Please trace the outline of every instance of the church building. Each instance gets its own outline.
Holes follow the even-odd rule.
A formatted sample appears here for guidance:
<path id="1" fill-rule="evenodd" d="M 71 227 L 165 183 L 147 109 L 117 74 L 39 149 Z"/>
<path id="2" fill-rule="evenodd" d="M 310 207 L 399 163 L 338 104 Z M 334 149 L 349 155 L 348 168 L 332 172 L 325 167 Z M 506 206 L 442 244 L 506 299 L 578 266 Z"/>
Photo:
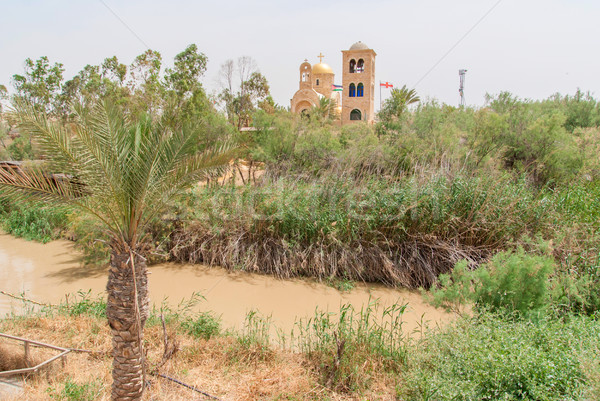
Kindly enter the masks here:
<path id="1" fill-rule="evenodd" d="M 295 113 L 307 112 L 313 107 L 319 105 L 321 97 L 328 98 L 336 102 L 340 117 L 340 123 L 343 125 L 357 121 L 366 121 L 372 123 L 374 119 L 375 73 L 375 62 L 376 52 L 360 41 L 351 46 L 349 50 L 342 50 L 342 63 L 343 69 L 341 86 L 334 83 L 335 75 L 330 66 L 322 62 L 323 54 L 319 55 L 319 63 L 312 65 L 306 60 L 300 65 L 300 76 L 299 89 L 291 100 L 291 111 Z"/>

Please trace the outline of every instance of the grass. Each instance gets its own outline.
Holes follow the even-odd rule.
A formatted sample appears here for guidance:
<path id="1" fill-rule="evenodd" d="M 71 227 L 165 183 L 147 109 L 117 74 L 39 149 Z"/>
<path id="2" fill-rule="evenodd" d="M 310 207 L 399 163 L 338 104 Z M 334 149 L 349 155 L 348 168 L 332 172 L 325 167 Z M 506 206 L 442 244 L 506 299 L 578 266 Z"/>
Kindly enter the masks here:
<path id="1" fill-rule="evenodd" d="M 440 274 L 448 273 L 459 260 L 465 259 L 472 264 L 480 264 L 498 251 L 514 249 L 521 245 L 534 252 L 538 243 L 530 238 L 550 240 L 558 264 L 570 259 L 575 270 L 586 270 L 586 264 L 600 248 L 600 218 L 589 218 L 598 210 L 586 205 L 584 194 L 598 190 L 594 185 L 575 184 L 573 188 L 534 188 L 525 180 L 506 175 L 484 175 L 450 174 L 439 171 L 394 179 L 373 178 L 359 182 L 342 176 L 292 181 L 285 178 L 264 182 L 259 186 L 203 188 L 188 196 L 179 206 L 182 223 L 171 236 L 170 257 L 175 261 L 219 265 L 227 268 L 261 272 L 282 277 L 309 276 L 332 282 L 339 280 L 374 281 L 411 288 L 430 287 Z"/>
<path id="2" fill-rule="evenodd" d="M 86 315 L 101 318 L 106 318 L 106 301 L 100 296 L 92 297 L 91 290 L 85 291 L 81 290 L 74 294 L 67 295 L 65 302 L 58 305 L 58 309 L 59 313 L 75 316 Z"/>
<path id="3" fill-rule="evenodd" d="M 214 313 L 206 312 L 201 312 L 192 317 L 188 318 L 181 322 L 182 329 L 188 334 L 195 338 L 208 340 L 212 337 L 219 334 L 221 331 L 221 323 L 219 318 L 214 315 Z"/>
<path id="4" fill-rule="evenodd" d="M 49 387 L 47 390 L 49 397 L 54 400 L 67 401 L 95 401 L 102 390 L 102 384 L 99 380 L 83 383 L 77 383 L 69 377 L 66 378 L 59 391 L 58 389 Z"/>
<path id="5" fill-rule="evenodd" d="M 447 326 L 421 330 L 418 336 L 411 336 L 403 328 L 402 318 L 406 305 L 393 305 L 384 310 L 375 300 L 358 311 L 345 304 L 336 312 L 316 311 L 313 317 L 298 320 L 292 337 L 270 338 L 272 322 L 257 312 L 250 312 L 242 329 L 237 332 L 222 330 L 205 335 L 214 322 L 204 316 L 191 316 L 183 304 L 181 310 L 156 310 L 164 315 L 169 338 L 178 343 L 178 351 L 161 366 L 164 342 L 162 324 L 147 325 L 145 336 L 149 371 L 155 370 L 197 387 L 220 398 L 242 400 L 284 400 L 288 399 L 341 400 L 369 399 L 432 400 L 518 400 L 592 400 L 600 391 L 600 325 L 594 317 L 565 315 L 563 319 L 511 320 L 502 315 L 482 311 L 472 317 L 466 316 Z M 0 320 L 0 331 L 66 347 L 88 349 L 93 353 L 71 353 L 65 369 L 55 368 L 28 381 L 25 399 L 40 400 L 108 399 L 110 388 L 110 334 L 104 318 L 97 313 L 103 301 L 86 298 L 85 294 L 58 307 Z M 190 390 L 153 377 L 147 395 L 154 400 L 185 400 L 192 396 Z"/>
<path id="6" fill-rule="evenodd" d="M 400 371 L 406 360 L 408 338 L 402 327 L 402 316 L 407 305 L 394 304 L 382 310 L 377 300 L 372 300 L 358 312 L 350 304 L 342 305 L 338 313 L 329 313 L 317 310 L 312 318 L 298 320 L 292 336 L 292 342 L 302 354 L 306 355 L 319 373 L 321 384 L 344 393 L 362 393 L 368 390 L 379 377 L 391 376 Z"/>

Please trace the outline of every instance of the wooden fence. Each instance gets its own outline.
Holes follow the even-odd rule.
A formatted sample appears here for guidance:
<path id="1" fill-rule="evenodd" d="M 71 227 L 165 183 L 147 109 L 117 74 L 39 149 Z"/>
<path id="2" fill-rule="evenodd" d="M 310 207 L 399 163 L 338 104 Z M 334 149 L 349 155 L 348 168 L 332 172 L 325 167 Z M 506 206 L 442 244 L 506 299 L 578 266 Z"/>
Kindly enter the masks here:
<path id="1" fill-rule="evenodd" d="M 30 355 L 30 346 L 48 348 L 60 351 L 59 354 L 35 366 L 21 369 L 0 372 L 0 377 L 3 377 L 17 375 L 22 375 L 32 373 L 60 358 L 64 367 L 66 363 L 66 355 L 72 351 L 72 350 L 27 339 L 13 336 L 2 333 L 0 333 L 0 337 L 2 337 L 18 341 L 23 342 L 24 350 L 24 355 L 26 363 L 28 363 Z"/>

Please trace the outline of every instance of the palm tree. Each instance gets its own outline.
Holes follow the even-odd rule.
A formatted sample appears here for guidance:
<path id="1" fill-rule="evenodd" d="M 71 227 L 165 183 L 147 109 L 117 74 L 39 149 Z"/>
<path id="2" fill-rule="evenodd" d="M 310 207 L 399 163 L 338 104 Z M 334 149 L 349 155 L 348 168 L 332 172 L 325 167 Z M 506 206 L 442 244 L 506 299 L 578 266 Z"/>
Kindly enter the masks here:
<path id="1" fill-rule="evenodd" d="M 401 119 L 408 106 L 412 104 L 421 101 L 415 89 L 410 89 L 405 85 L 399 89 L 392 89 L 389 98 L 385 100 L 384 104 L 380 113 L 380 119 L 385 122 L 397 121 Z"/>
<path id="2" fill-rule="evenodd" d="M 328 121 L 333 121 L 339 118 L 337 107 L 337 102 L 333 99 L 321 97 L 318 105 L 312 107 L 309 113 L 310 116 L 315 118 L 318 121 L 322 123 Z"/>
<path id="3" fill-rule="evenodd" d="M 107 289 L 107 317 L 113 340 L 113 373 L 112 400 L 139 400 L 144 390 L 145 369 L 143 345 L 143 328 L 149 313 L 148 282 L 144 254 L 144 231 L 151 219 L 155 218 L 174 197 L 226 163 L 229 157 L 226 146 L 208 146 L 203 152 L 196 152 L 199 137 L 194 130 L 170 131 L 147 115 L 136 118 L 125 118 L 121 110 L 107 103 L 98 104 L 90 109 L 76 108 L 76 122 L 69 126 L 62 125 L 37 112 L 29 104 L 17 103 L 14 112 L 21 131 L 33 135 L 46 161 L 42 167 L 31 168 L 23 173 L 15 174 L 0 169 L 0 187 L 2 194 L 20 200 L 67 203 L 94 216 L 103 223 L 110 236 L 111 255 Z M 56 172 L 64 174 L 62 179 L 56 179 Z"/>

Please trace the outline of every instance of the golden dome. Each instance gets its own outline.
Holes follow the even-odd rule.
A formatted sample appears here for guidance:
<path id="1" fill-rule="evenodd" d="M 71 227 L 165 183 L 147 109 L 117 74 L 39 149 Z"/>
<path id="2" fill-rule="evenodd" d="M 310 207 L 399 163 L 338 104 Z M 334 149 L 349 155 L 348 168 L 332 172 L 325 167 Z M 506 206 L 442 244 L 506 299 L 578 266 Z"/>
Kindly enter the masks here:
<path id="1" fill-rule="evenodd" d="M 334 74 L 332 68 L 328 65 L 324 63 L 320 62 L 320 63 L 315 64 L 312 66 L 312 70 L 313 74 Z"/>

